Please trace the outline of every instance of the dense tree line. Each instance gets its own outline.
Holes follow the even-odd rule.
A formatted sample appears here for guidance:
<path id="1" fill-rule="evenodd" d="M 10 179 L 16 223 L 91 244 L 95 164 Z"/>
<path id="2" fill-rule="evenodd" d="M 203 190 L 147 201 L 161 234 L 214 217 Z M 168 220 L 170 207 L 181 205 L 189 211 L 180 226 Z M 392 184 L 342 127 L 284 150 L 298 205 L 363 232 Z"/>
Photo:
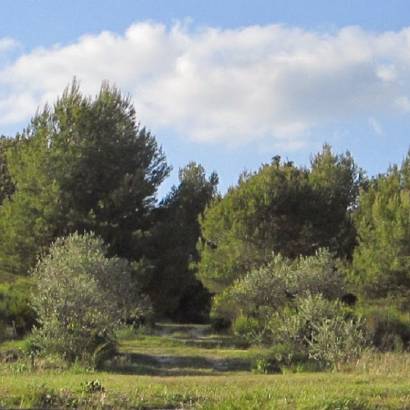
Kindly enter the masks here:
<path id="1" fill-rule="evenodd" d="M 237 185 L 231 188 L 224 197 L 215 201 L 206 211 L 201 221 L 202 233 L 202 240 L 200 244 L 201 258 L 199 265 L 199 274 L 204 283 L 212 289 L 217 290 L 225 287 L 252 269 L 268 262 L 274 252 L 292 258 L 302 255 L 312 255 L 319 247 L 326 247 L 339 257 L 350 259 L 354 248 L 356 235 L 352 220 L 352 212 L 355 207 L 362 177 L 361 173 L 349 153 L 334 156 L 329 145 L 325 145 L 322 151 L 312 159 L 310 168 L 297 167 L 293 162 L 282 162 L 279 157 L 274 157 L 271 163 L 262 165 L 258 172 L 242 175 Z"/>
<path id="2" fill-rule="evenodd" d="M 112 286 L 108 284 L 109 272 L 96 265 L 85 265 L 94 279 L 104 274 L 104 287 L 97 281 L 86 302 L 110 291 L 117 304 L 120 298 L 116 289 L 130 290 L 135 287 L 157 317 L 183 321 L 207 321 L 211 310 L 213 318 L 231 321 L 240 328 L 277 329 L 289 320 L 303 320 L 297 315 L 304 307 L 316 304 L 341 314 L 333 323 L 335 334 L 356 328 L 358 341 L 362 334 L 357 322 L 346 322 L 354 313 L 346 313 L 341 303 L 358 301 L 357 310 L 372 312 L 385 302 L 394 307 L 397 320 L 403 328 L 400 314 L 410 311 L 410 154 L 400 166 L 392 166 L 387 173 L 368 179 L 349 153 L 335 154 L 326 143 L 320 152 L 313 156 L 308 167 L 298 166 L 277 156 L 254 172 L 243 173 L 236 184 L 223 195 L 217 192 L 218 178 L 214 172 L 208 176 L 202 165 L 191 162 L 179 171 L 179 183 L 159 202 L 156 190 L 172 170 L 154 136 L 139 124 L 131 100 L 106 83 L 94 98 L 84 96 L 74 81 L 54 104 L 46 107 L 35 115 L 26 129 L 13 138 L 0 137 L 0 281 L 18 284 L 12 289 L 20 289 L 19 278 L 24 278 L 24 290 L 30 281 L 37 281 L 44 266 L 37 261 L 49 261 L 50 266 L 60 266 L 51 256 L 64 244 L 71 244 L 64 257 L 73 262 L 74 269 L 65 264 L 61 271 L 83 286 L 88 277 L 73 277 L 80 250 L 88 257 L 87 234 L 97 241 L 99 250 L 94 250 L 102 265 L 116 260 L 125 270 L 113 274 L 125 282 L 118 288 L 118 280 L 112 277 Z M 36 302 L 35 311 L 22 309 L 28 317 L 20 322 L 33 324 L 34 311 L 41 312 L 40 304 Z M 272 321 L 281 312 L 293 312 L 293 319 L 282 317 L 275 328 Z M 127 313 L 115 320 L 126 320 L 139 305 L 128 303 Z M 10 313 L 0 310 L 0 321 L 10 321 Z M 310 346 L 322 333 L 315 333 L 306 343 Z M 317 329 L 330 323 L 326 314 Z M 380 336 L 378 324 L 372 331 Z M 2 291 L 10 294 L 8 285 Z"/>
<path id="3" fill-rule="evenodd" d="M 359 204 L 355 217 L 359 243 L 354 253 L 353 266 L 353 272 L 357 283 L 367 297 L 374 298 L 393 298 L 396 303 L 400 303 L 410 311 L 410 154 L 408 154 L 401 166 L 393 166 L 384 174 L 376 177 L 363 189 L 359 199 Z"/>
<path id="4" fill-rule="evenodd" d="M 101 236 L 109 245 L 111 253 L 130 258 L 139 257 L 145 232 L 150 228 L 150 214 L 155 202 L 155 193 L 158 186 L 168 174 L 169 169 L 164 156 L 153 136 L 136 122 L 134 109 L 128 98 L 122 97 L 119 91 L 104 84 L 99 94 L 94 100 L 84 97 L 75 82 L 51 108 L 47 107 L 33 118 L 28 128 L 18 135 L 15 142 L 7 152 L 8 172 L 17 190 L 10 199 L 4 201 L 0 210 L 0 251 L 1 269 L 17 274 L 26 274 L 33 265 L 36 257 L 58 237 L 74 232 L 92 231 Z"/>
<path id="5" fill-rule="evenodd" d="M 3 277 L 11 275 L 25 276 L 31 272 L 39 256 L 47 253 L 50 245 L 58 238 L 74 233 L 93 232 L 107 243 L 109 255 L 123 257 L 134 263 L 136 275 L 154 302 L 158 314 L 185 320 L 183 311 L 195 318 L 206 316 L 209 305 L 209 294 L 195 277 L 193 263 L 198 260 L 196 245 L 199 235 L 198 216 L 216 194 L 217 176 L 213 174 L 207 179 L 202 165 L 191 163 L 180 171 L 180 183 L 157 205 L 156 190 L 171 169 L 166 162 L 164 154 L 149 131 L 139 126 L 132 103 L 114 87 L 104 84 L 95 99 L 83 96 L 76 81 L 63 94 L 52 107 L 48 106 L 33 117 L 28 127 L 14 138 L 1 138 L 0 143 L 0 271 Z M 197 306 L 191 295 L 201 299 L 201 306 Z"/>
<path id="6" fill-rule="evenodd" d="M 199 260 L 199 255 L 196 244 L 200 235 L 200 227 L 198 219 L 212 199 L 217 196 L 218 177 L 214 172 L 207 179 L 205 169 L 200 165 L 192 162 L 179 171 L 179 185 L 172 187 L 171 191 L 160 203 L 155 214 L 156 223 L 152 231 L 151 254 L 150 259 L 155 263 L 149 286 L 149 294 L 160 313 L 165 314 L 175 319 L 184 319 L 192 321 L 205 321 L 209 312 L 210 294 L 196 277 L 196 264 Z"/>

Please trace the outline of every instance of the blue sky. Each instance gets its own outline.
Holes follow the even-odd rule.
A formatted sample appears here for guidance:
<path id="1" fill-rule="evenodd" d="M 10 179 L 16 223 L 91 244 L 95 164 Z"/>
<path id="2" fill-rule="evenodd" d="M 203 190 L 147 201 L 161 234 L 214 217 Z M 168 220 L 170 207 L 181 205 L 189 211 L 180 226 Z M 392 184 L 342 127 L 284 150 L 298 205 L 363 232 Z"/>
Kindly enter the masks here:
<path id="1" fill-rule="evenodd" d="M 359 164 L 371 174 L 384 171 L 390 163 L 401 161 L 409 147 L 410 113 L 410 3 L 404 0 L 282 1 L 117 0 L 59 1 L 31 0 L 2 0 L 0 4 L 0 133 L 11 135 L 22 129 L 38 105 L 54 100 L 74 75 L 78 77 L 85 92 L 94 94 L 103 79 L 114 82 L 133 98 L 142 123 L 152 130 L 162 145 L 176 172 L 160 191 L 162 195 L 175 180 L 177 169 L 192 160 L 202 163 L 209 172 L 216 170 L 220 176 L 222 191 L 235 182 L 243 169 L 253 170 L 277 154 L 301 164 L 307 164 L 312 153 L 317 152 L 323 142 L 328 142 L 338 151 L 350 150 Z"/>

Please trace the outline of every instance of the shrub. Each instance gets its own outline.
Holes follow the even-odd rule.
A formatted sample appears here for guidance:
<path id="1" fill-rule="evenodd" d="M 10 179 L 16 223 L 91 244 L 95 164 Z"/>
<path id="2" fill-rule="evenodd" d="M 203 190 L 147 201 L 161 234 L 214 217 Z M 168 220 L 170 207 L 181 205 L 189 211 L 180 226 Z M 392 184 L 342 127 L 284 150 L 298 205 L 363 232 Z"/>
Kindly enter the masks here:
<path id="1" fill-rule="evenodd" d="M 338 369 L 342 365 L 353 362 L 355 360 L 359 359 L 367 342 L 362 321 L 350 319 L 346 320 L 340 316 L 336 316 L 313 325 L 314 331 L 312 339 L 309 342 L 309 356 L 314 359 L 326 364 L 328 366 L 332 366 Z"/>
<path id="2" fill-rule="evenodd" d="M 309 351 L 309 346 L 314 334 L 316 325 L 339 314 L 340 310 L 340 305 L 325 299 L 319 295 L 309 296 L 302 298 L 298 298 L 295 302 L 295 307 L 286 307 L 272 316 L 269 325 L 271 332 L 274 336 L 277 342 L 287 344 L 293 347 L 293 352 L 301 354 L 308 359 Z"/>
<path id="3" fill-rule="evenodd" d="M 266 332 L 263 323 L 257 319 L 241 315 L 241 316 L 237 317 L 233 323 L 232 328 L 235 335 L 239 336 L 245 339 L 246 341 L 255 343 L 262 342 L 265 338 L 265 334 Z"/>
<path id="4" fill-rule="evenodd" d="M 104 392 L 106 390 L 105 389 L 100 381 L 101 380 L 96 379 L 94 380 L 88 381 L 82 384 L 83 392 L 88 393 Z"/>
<path id="5" fill-rule="evenodd" d="M 271 357 L 275 359 L 280 366 L 288 366 L 292 364 L 299 361 L 304 361 L 307 359 L 302 355 L 298 355 L 293 346 L 289 343 L 275 343 L 271 348 L 269 353 Z"/>
<path id="6" fill-rule="evenodd" d="M 255 359 L 254 363 L 252 365 L 252 372 L 256 374 L 268 374 L 278 373 L 282 372 L 277 361 L 273 358 L 270 358 L 260 357 Z"/>
<path id="7" fill-rule="evenodd" d="M 250 272 L 214 298 L 212 314 L 232 320 L 241 314 L 261 320 L 268 320 L 274 312 L 288 305 L 292 305 L 293 301 L 298 297 L 302 297 L 312 294 L 320 294 L 326 299 L 333 300 L 339 298 L 344 294 L 345 287 L 343 274 L 338 269 L 331 253 L 323 249 L 318 251 L 314 256 L 300 257 L 293 261 L 280 255 L 275 255 L 270 263 Z"/>
<path id="8" fill-rule="evenodd" d="M 109 258 L 105 256 L 106 249 L 101 239 L 92 234 L 80 235 L 76 233 L 64 238 L 60 238 L 51 246 L 49 254 L 38 263 L 33 274 L 38 289 L 33 296 L 33 306 L 38 315 L 40 327 L 34 332 L 37 343 L 47 353 L 57 353 L 69 361 L 84 360 L 96 365 L 107 351 L 112 351 L 115 340 L 114 332 L 120 320 L 125 318 L 132 305 L 132 301 L 136 296 L 136 289 L 131 280 L 131 269 L 127 261 L 115 257 Z"/>
<path id="9" fill-rule="evenodd" d="M 386 303 L 386 306 L 375 306 L 365 307 L 361 309 L 362 314 L 366 319 L 366 325 L 370 340 L 375 347 L 381 351 L 399 351 L 407 349 L 410 349 L 410 314 L 402 312 L 396 308 Z"/>
<path id="10" fill-rule="evenodd" d="M 30 295 L 32 287 L 32 280 L 25 278 L 20 278 L 12 282 L 0 284 L 0 322 L 4 322 L 2 326 L 12 328 L 14 335 L 20 337 L 29 332 L 35 323 L 35 313 L 30 304 Z"/>
<path id="11" fill-rule="evenodd" d="M 284 355 L 277 361 L 289 364 L 293 362 L 311 361 L 316 366 L 338 366 L 342 363 L 359 357 L 366 343 L 363 322 L 355 318 L 353 312 L 341 302 L 345 289 L 344 277 L 332 256 L 327 250 L 318 250 L 314 256 L 302 257 L 292 260 L 276 255 L 269 264 L 253 270 L 214 298 L 213 314 L 231 319 L 233 323 L 233 331 L 249 341 L 256 342 L 275 343 L 285 347 Z"/>
<path id="12" fill-rule="evenodd" d="M 366 344 L 366 340 L 362 321 L 349 318 L 351 312 L 346 312 L 340 303 L 326 300 L 320 294 L 297 299 L 295 309 L 286 308 L 272 316 L 270 324 L 271 331 L 278 342 L 291 347 L 290 352 L 286 352 L 289 359 L 291 354 L 296 357 L 311 358 L 319 362 L 324 366 L 332 366 L 337 367 L 341 364 L 359 357 Z"/>

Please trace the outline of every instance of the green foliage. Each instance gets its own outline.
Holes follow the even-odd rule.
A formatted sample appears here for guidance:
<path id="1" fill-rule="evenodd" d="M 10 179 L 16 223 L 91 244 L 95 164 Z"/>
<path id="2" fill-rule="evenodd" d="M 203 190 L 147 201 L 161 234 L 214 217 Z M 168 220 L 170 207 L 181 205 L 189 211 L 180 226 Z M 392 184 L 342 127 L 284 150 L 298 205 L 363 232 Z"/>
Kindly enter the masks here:
<path id="1" fill-rule="evenodd" d="M 280 368 L 275 360 L 263 357 L 260 357 L 255 360 L 252 366 L 252 372 L 256 374 L 268 374 L 279 373 L 281 372 Z"/>
<path id="2" fill-rule="evenodd" d="M 32 287 L 32 280 L 25 278 L 19 278 L 15 281 L 10 283 L 0 283 L 0 323 L 3 323 L 3 327 L 7 327 L 11 328 L 15 336 L 22 336 L 30 330 L 35 323 L 35 313 L 30 305 L 30 295 Z"/>
<path id="3" fill-rule="evenodd" d="M 76 81 L 63 94 L 53 107 L 46 107 L 33 118 L 29 126 L 17 139 L 23 143 L 15 144 L 7 150 L 8 171 L 16 188 L 14 195 L 4 202 L 0 210 L 0 268 L 7 272 L 25 274 L 34 264 L 40 253 L 46 250 L 55 238 L 74 232 L 94 231 L 105 240 L 111 253 L 136 260 L 141 256 L 143 243 L 142 238 L 150 225 L 150 212 L 155 202 L 155 191 L 169 171 L 162 152 L 152 135 L 138 125 L 130 99 L 123 97 L 117 89 L 104 84 L 95 99 L 84 97 L 80 92 Z"/>
<path id="4" fill-rule="evenodd" d="M 344 276 L 337 267 L 335 261 L 328 250 L 319 249 L 314 256 L 300 257 L 292 260 L 276 254 L 267 265 L 251 271 L 242 278 L 238 280 L 230 287 L 214 298 L 213 314 L 231 319 L 241 314 L 262 319 L 267 319 L 276 311 L 287 305 L 291 305 L 294 298 L 314 294 L 320 294 L 329 299 L 336 299 L 343 295 L 345 289 Z"/>
<path id="5" fill-rule="evenodd" d="M 31 405 L 36 408 L 51 409 L 56 407 L 62 404 L 59 397 L 58 393 L 53 389 L 51 389 L 44 385 L 40 385 L 42 386 L 38 386 L 29 393 L 31 393 L 29 399 Z"/>
<path id="6" fill-rule="evenodd" d="M 312 158 L 309 176 L 309 181 L 312 186 L 315 193 L 319 197 L 317 207 L 317 212 L 321 212 L 319 220 L 320 228 L 319 239 L 322 247 L 326 247 L 332 250 L 338 257 L 351 259 L 356 242 L 356 232 L 353 221 L 351 211 L 356 208 L 360 187 L 366 184 L 366 179 L 364 175 L 364 171 L 357 166 L 349 152 L 339 155 L 333 154 L 330 145 L 324 144 L 322 151 L 317 154 Z"/>
<path id="7" fill-rule="evenodd" d="M 116 257 L 106 258 L 107 250 L 101 239 L 92 234 L 73 234 L 65 238 L 57 239 L 50 249 L 50 253 L 39 262 L 33 274 L 37 289 L 33 296 L 33 306 L 37 314 L 40 326 L 35 333 L 39 345 L 48 353 L 57 353 L 69 361 L 82 360 L 94 361 L 93 365 L 98 365 L 99 360 L 107 351 L 111 350 L 115 339 L 114 331 L 120 320 L 125 318 L 137 297 L 137 290 L 132 281 L 130 264 L 126 261 Z"/>
<path id="8" fill-rule="evenodd" d="M 360 313 L 366 320 L 367 332 L 372 345 L 381 351 L 402 351 L 410 348 L 410 314 L 408 313 L 402 312 L 393 306 L 388 300 L 384 304 L 380 303 L 380 306 L 368 306 L 360 309 Z"/>
<path id="9" fill-rule="evenodd" d="M 352 364 L 360 358 L 364 349 L 368 345 L 368 340 L 365 331 L 364 323 L 359 319 L 347 319 L 341 315 L 336 315 L 331 318 L 313 323 L 313 333 L 312 338 L 309 342 L 309 357 L 310 357 L 331 367 L 340 368 L 341 365 Z"/>
<path id="10" fill-rule="evenodd" d="M 56 389 L 51 388 L 44 384 L 31 387 L 27 399 L 30 408 L 52 409 L 69 408 L 75 409 L 80 408 L 90 408 L 101 409 L 105 408 L 104 403 L 106 394 L 104 389 L 98 379 L 83 383 L 82 388 L 81 395 L 79 395 L 66 388 Z M 117 403 L 112 403 L 113 407 L 117 407 Z"/>
<path id="11" fill-rule="evenodd" d="M 241 315 L 234 320 L 232 324 L 232 329 L 235 335 L 237 335 L 241 337 L 247 341 L 251 343 L 257 343 L 262 341 L 264 334 L 263 330 L 263 326 L 260 321 L 255 318 L 245 316 Z"/>
<path id="12" fill-rule="evenodd" d="M 302 297 L 296 301 L 294 309 L 285 309 L 274 314 L 270 322 L 270 329 L 274 338 L 280 343 L 290 345 L 294 355 L 301 355 L 306 358 L 311 358 L 324 365 L 338 368 L 341 365 L 358 359 L 367 343 L 364 326 L 361 320 L 349 317 L 339 302 L 330 301 L 325 299 L 320 295 Z"/>
<path id="13" fill-rule="evenodd" d="M 355 235 L 350 216 L 350 209 L 355 206 L 360 178 L 360 173 L 349 154 L 334 156 L 329 147 L 325 145 L 322 152 L 313 159 L 311 169 L 298 168 L 291 162 L 282 163 L 279 157 L 275 157 L 271 164 L 265 164 L 255 173 L 242 175 L 236 187 L 231 188 L 223 198 L 215 200 L 201 219 L 202 240 L 199 244 L 201 259 L 199 263 L 199 278 L 212 290 L 218 292 L 251 270 L 269 262 L 273 253 L 280 253 L 287 257 L 294 258 L 300 255 L 312 255 L 319 247 L 327 247 L 341 257 L 350 257 Z"/>
<path id="14" fill-rule="evenodd" d="M 160 204 L 154 215 L 156 223 L 152 233 L 152 254 L 148 255 L 154 266 L 150 282 L 147 289 L 152 300 L 157 314 L 180 321 L 202 322 L 208 318 L 210 304 L 210 294 L 195 277 L 195 264 L 199 258 L 196 244 L 200 236 L 200 228 L 198 219 L 206 207 L 216 195 L 216 189 L 218 181 L 217 175 L 213 173 L 207 178 L 205 170 L 201 165 L 191 162 L 179 171 L 179 185 L 173 187 L 168 195 Z"/>
<path id="15" fill-rule="evenodd" d="M 94 379 L 96 380 L 91 380 L 84 383 L 83 386 L 83 390 L 86 394 L 87 393 L 104 392 L 105 390 L 100 380 L 98 379 Z"/>
<path id="16" fill-rule="evenodd" d="M 365 297 L 374 298 L 385 298 L 390 296 L 395 299 L 396 305 L 400 303 L 408 308 L 410 304 L 410 181 L 409 177 L 410 169 L 410 153 L 400 168 L 393 165 L 385 175 L 381 175 L 371 181 L 367 190 L 362 190 L 359 200 L 359 207 L 355 219 L 359 239 L 359 243 L 354 253 L 353 266 L 354 280 L 361 289 Z"/>
<path id="17" fill-rule="evenodd" d="M 309 295 L 298 298 L 295 302 L 293 307 L 286 307 L 272 315 L 269 323 L 269 327 L 277 342 L 281 343 L 285 343 L 291 346 L 294 353 L 301 353 L 306 359 L 309 355 L 309 345 L 313 338 L 316 330 L 315 326 L 340 314 L 340 306 L 336 303 L 325 299 L 320 295 Z"/>
<path id="18" fill-rule="evenodd" d="M 10 175 L 7 162 L 7 155 L 6 153 L 8 149 L 18 142 L 17 140 L 13 140 L 2 136 L 0 136 L 0 207 L 5 200 L 11 197 L 14 192 L 15 187 Z"/>
<path id="19" fill-rule="evenodd" d="M 276 345 L 271 348 L 254 347 L 245 349 L 236 345 L 226 345 L 226 335 L 209 334 L 200 336 L 193 329 L 208 329 L 204 326 L 168 325 L 162 326 L 178 329 L 179 337 L 169 335 L 148 335 L 121 342 L 119 346 L 120 354 L 110 363 L 106 363 L 103 371 L 54 362 L 55 367 L 42 367 L 42 358 L 38 359 L 36 367 L 23 366 L 21 362 L 9 363 L 0 363 L 0 405 L 5 408 L 44 408 L 40 398 L 48 394 L 55 399 L 54 408 L 104 408 L 139 409 L 144 408 L 159 409 L 182 408 L 223 409 L 338 409 L 408 409 L 410 402 L 409 392 L 410 353 L 382 353 L 366 352 L 357 365 L 350 367 L 348 372 L 318 372 L 310 362 L 304 363 L 296 362 L 288 367 L 281 360 L 282 374 L 264 374 L 269 371 L 268 363 L 274 364 L 277 356 L 285 353 L 283 346 Z M 198 342 L 210 339 L 214 341 L 212 345 L 203 345 Z"/>
<path id="20" fill-rule="evenodd" d="M 307 369 L 313 371 L 320 370 L 317 363 L 311 363 L 307 358 L 305 352 L 296 351 L 293 345 L 287 341 L 282 343 L 277 340 L 270 348 L 268 356 L 276 361 L 280 367 L 284 370 L 289 370 L 294 372 L 298 372 L 303 371 Z"/>
<path id="21" fill-rule="evenodd" d="M 361 321 L 353 318 L 353 314 L 345 309 L 337 299 L 343 295 L 345 286 L 343 276 L 337 268 L 331 254 L 325 250 L 319 250 L 315 256 L 302 257 L 292 260 L 276 255 L 269 265 L 253 270 L 214 298 L 213 314 L 233 320 L 233 329 L 236 334 L 254 343 L 261 342 L 277 344 L 285 349 L 280 358 L 275 358 L 280 363 L 292 364 L 292 362 L 313 359 L 324 366 L 338 366 L 359 357 L 366 343 L 364 327 Z"/>

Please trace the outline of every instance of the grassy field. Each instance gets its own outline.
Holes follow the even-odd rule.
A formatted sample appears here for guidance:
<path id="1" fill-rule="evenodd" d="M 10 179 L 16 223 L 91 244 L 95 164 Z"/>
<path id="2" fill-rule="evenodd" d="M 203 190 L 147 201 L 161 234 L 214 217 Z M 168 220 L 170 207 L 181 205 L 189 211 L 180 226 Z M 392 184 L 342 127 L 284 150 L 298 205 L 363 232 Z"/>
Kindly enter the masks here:
<path id="1" fill-rule="evenodd" d="M 410 354 L 366 355 L 351 371 L 343 373 L 322 372 L 308 373 L 296 368 L 287 370 L 280 374 L 254 374 L 251 370 L 254 359 L 268 355 L 267 349 L 248 348 L 229 336 L 211 335 L 206 326 L 181 326 L 164 324 L 159 326 L 157 334 L 136 336 L 126 332 L 121 333 L 120 355 L 106 365 L 105 371 L 94 371 L 77 366 L 66 369 L 58 360 L 45 362 L 40 361 L 34 362 L 34 370 L 30 360 L 7 361 L 7 351 L 18 346 L 14 343 L 0 345 L 3 361 L 0 367 L 0 408 L 61 407 L 168 409 L 330 409 L 336 410 L 369 409 L 410 409 Z"/>

